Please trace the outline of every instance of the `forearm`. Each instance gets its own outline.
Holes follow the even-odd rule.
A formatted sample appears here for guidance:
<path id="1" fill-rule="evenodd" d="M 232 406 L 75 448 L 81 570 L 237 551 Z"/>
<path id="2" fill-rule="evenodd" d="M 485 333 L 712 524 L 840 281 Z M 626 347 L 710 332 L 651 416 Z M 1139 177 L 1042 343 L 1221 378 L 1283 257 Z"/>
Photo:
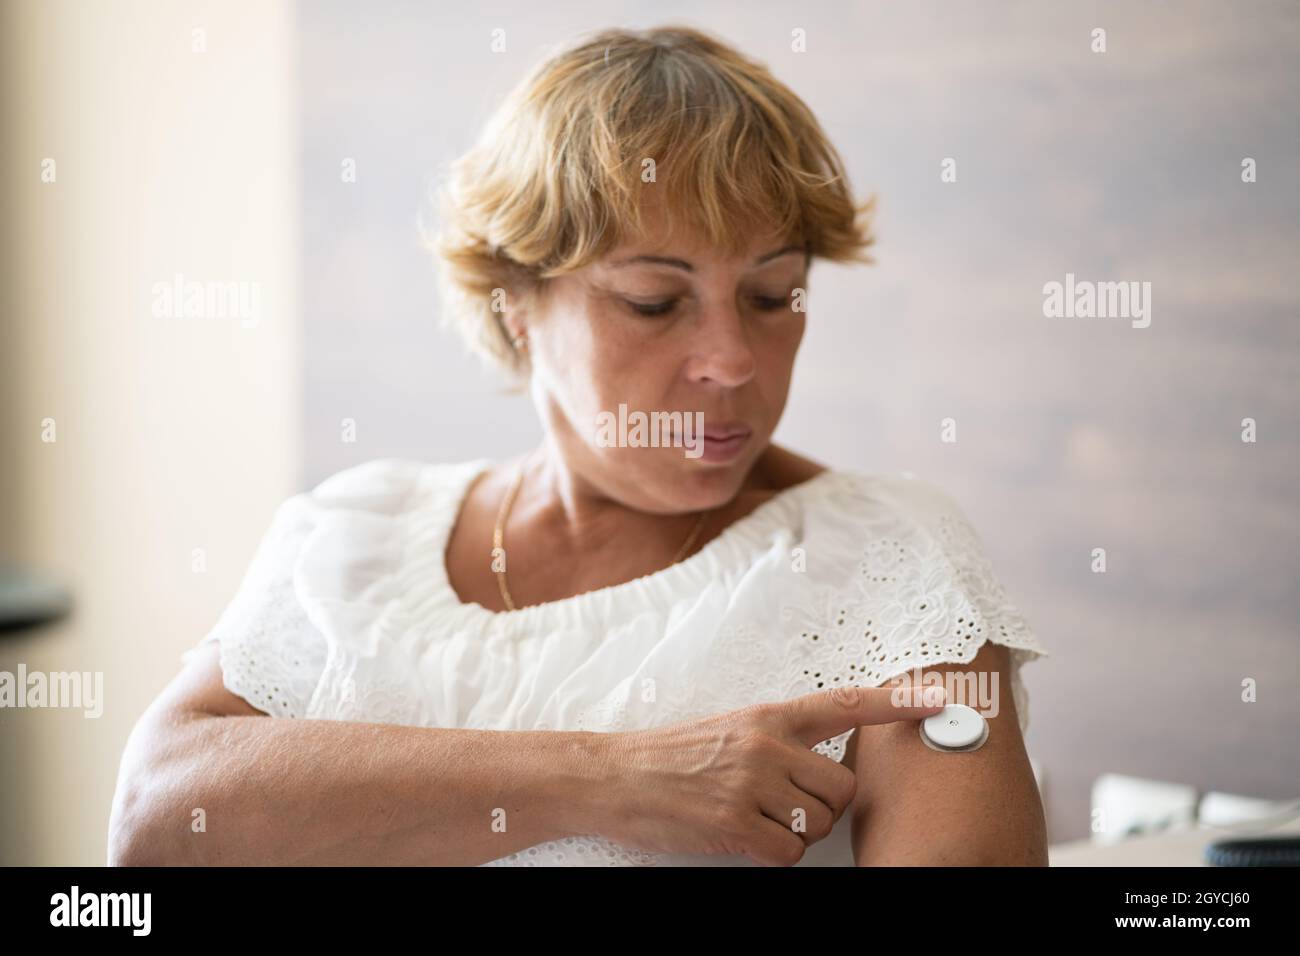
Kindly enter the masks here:
<path id="1" fill-rule="evenodd" d="M 225 716 L 188 718 L 162 729 L 140 731 L 149 742 L 132 740 L 123 761 L 123 775 L 113 813 L 110 861 L 141 864 L 430 865 L 476 865 L 540 843 L 597 827 L 595 797 L 603 788 L 606 763 L 595 734 L 572 732 L 517 732 L 440 729 L 338 721 Z"/>

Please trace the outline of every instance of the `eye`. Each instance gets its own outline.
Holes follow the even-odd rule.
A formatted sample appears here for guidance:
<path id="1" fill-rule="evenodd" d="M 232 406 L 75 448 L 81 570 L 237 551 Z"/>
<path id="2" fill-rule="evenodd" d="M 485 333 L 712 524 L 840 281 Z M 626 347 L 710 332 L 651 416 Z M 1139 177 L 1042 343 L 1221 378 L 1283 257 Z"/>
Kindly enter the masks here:
<path id="1" fill-rule="evenodd" d="M 624 300 L 627 304 L 636 314 L 649 317 L 667 315 L 676 305 L 677 299 L 671 299 L 663 302 L 653 303 L 639 303 L 632 300 Z"/>
<path id="2" fill-rule="evenodd" d="M 678 299 L 671 299 L 659 302 L 638 302 L 625 298 L 626 305 L 637 315 L 648 317 L 655 317 L 667 315 L 677 306 Z M 781 297 L 777 296 L 755 296 L 753 302 L 760 311 L 773 312 L 786 310 L 790 309 L 790 296 Z"/>
<path id="3" fill-rule="evenodd" d="M 757 296 L 754 301 L 758 308 L 763 311 L 778 311 L 789 307 L 789 297 L 779 297 Z"/>

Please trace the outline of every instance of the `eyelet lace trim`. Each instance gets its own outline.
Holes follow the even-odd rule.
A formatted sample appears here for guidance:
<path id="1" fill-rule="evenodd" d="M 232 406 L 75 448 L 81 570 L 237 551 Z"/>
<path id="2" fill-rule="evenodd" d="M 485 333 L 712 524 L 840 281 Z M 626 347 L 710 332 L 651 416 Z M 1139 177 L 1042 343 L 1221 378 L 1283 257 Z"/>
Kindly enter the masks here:
<path id="1" fill-rule="evenodd" d="M 311 624 L 294 586 L 293 560 L 311 526 L 301 494 L 285 501 L 275 514 L 236 593 L 218 621 L 201 643 L 220 641 L 220 662 L 225 688 L 271 716 L 297 718 L 306 717 L 312 697 L 324 669 L 327 652 L 324 638 Z"/>

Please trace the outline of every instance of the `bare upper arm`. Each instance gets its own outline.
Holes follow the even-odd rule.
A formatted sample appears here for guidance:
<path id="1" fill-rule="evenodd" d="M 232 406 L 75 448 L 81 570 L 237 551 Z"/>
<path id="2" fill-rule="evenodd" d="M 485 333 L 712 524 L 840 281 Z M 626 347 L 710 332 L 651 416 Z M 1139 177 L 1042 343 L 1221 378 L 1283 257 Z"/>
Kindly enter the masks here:
<path id="1" fill-rule="evenodd" d="M 858 789 L 851 811 L 854 855 L 858 865 L 1047 865 L 1046 829 L 1041 800 L 1024 745 L 1012 692 L 1009 649 L 990 641 L 965 665 L 943 664 L 922 668 L 922 673 L 943 675 L 951 703 L 964 703 L 983 712 L 989 724 L 989 737 L 980 749 L 966 753 L 933 751 L 920 739 L 917 721 L 905 721 L 857 728 L 850 740 L 844 761 L 857 775 Z M 997 709 L 994 717 L 979 703 L 954 694 L 948 674 L 966 676 L 982 674 Z"/>

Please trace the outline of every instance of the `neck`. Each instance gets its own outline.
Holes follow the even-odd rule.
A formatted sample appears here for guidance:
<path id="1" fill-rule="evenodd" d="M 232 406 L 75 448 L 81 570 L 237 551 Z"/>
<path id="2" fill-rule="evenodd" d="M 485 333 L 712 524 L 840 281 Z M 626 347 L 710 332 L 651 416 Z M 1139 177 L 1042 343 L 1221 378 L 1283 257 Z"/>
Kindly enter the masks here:
<path id="1" fill-rule="evenodd" d="M 512 520 L 521 520 L 544 529 L 546 534 L 576 547 L 595 546 L 630 536 L 647 544 L 655 542 L 667 547 L 677 545 L 699 517 L 700 512 L 658 512 L 630 506 L 590 479 L 566 457 L 552 434 L 548 433 L 541 445 L 525 456 L 522 484 L 514 507 Z M 739 492 L 772 489 L 765 452 L 751 469 Z M 739 493 L 733 500 L 715 510 L 725 513 L 740 497 Z"/>
<path id="2" fill-rule="evenodd" d="M 612 512 L 633 512 L 586 478 L 566 460 L 553 436 L 548 434 L 540 447 L 530 454 L 523 483 L 533 489 L 532 499 L 538 507 L 554 512 L 562 518 L 564 524 L 576 528 L 599 522 Z"/>

